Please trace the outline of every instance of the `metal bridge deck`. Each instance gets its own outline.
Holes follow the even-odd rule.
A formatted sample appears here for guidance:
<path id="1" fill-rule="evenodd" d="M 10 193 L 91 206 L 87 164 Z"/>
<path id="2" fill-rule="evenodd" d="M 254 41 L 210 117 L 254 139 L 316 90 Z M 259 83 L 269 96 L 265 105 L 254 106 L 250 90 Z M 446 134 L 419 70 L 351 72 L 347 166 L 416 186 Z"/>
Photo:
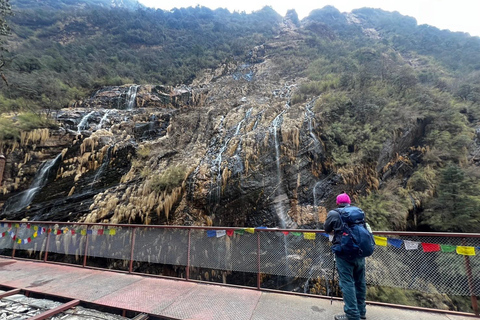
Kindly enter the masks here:
<path id="1" fill-rule="evenodd" d="M 343 302 L 334 300 L 332 306 L 329 300 L 310 297 L 298 296 L 192 282 L 157 278 L 54 264 L 0 258 L 0 285 L 15 288 L 21 288 L 27 291 L 70 298 L 90 303 L 151 314 L 170 319 L 215 320 L 248 320 L 252 319 L 261 320 L 305 319 L 332 320 L 334 315 L 343 313 Z M 445 320 L 476 319 L 472 317 L 408 310 L 378 306 L 367 306 L 367 318 L 371 320 Z"/>

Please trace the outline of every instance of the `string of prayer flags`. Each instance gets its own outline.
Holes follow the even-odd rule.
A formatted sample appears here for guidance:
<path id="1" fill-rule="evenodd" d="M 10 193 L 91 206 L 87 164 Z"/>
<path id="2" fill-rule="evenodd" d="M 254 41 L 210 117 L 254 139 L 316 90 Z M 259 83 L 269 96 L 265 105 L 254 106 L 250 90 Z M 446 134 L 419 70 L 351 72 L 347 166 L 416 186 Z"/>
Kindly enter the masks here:
<path id="1" fill-rule="evenodd" d="M 405 249 L 408 250 L 417 250 L 419 246 L 420 242 L 405 240 L 404 241 Z"/>
<path id="2" fill-rule="evenodd" d="M 216 237 L 216 230 L 207 230 L 207 237 Z"/>
<path id="3" fill-rule="evenodd" d="M 234 230 L 233 229 L 230 229 L 226 230 L 226 232 L 227 236 L 232 237 L 234 234 Z"/>
<path id="4" fill-rule="evenodd" d="M 218 237 L 222 237 L 226 235 L 226 230 L 216 230 L 216 235 L 217 239 Z"/>
<path id="5" fill-rule="evenodd" d="M 309 240 L 315 240 L 316 238 L 316 233 L 304 232 L 303 235 L 304 235 L 304 239 Z"/>
<path id="6" fill-rule="evenodd" d="M 387 240 L 388 244 L 389 244 L 397 248 L 401 248 L 403 243 L 403 240 L 399 239 L 394 239 L 388 238 Z"/>
<path id="7" fill-rule="evenodd" d="M 376 245 L 381 246 L 387 246 L 387 239 L 386 237 L 374 236 L 374 240 Z"/>
<path id="8" fill-rule="evenodd" d="M 249 233 L 254 234 L 255 230 L 255 228 L 246 228 L 245 231 Z"/>
<path id="9" fill-rule="evenodd" d="M 477 255 L 475 253 L 475 247 L 461 246 L 457 246 L 456 249 L 457 254 L 462 255 L 473 256 Z"/>
<path id="10" fill-rule="evenodd" d="M 424 252 L 437 252 L 441 250 L 440 246 L 439 244 L 427 243 L 421 243 L 422 247 Z"/>

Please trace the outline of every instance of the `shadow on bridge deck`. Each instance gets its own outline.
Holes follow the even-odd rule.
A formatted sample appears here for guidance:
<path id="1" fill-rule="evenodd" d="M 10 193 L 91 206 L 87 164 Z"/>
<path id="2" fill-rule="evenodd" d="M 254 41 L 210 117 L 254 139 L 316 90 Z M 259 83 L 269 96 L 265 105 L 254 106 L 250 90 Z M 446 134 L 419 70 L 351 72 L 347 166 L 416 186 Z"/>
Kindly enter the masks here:
<path id="1" fill-rule="evenodd" d="M 183 281 L 157 278 L 54 264 L 0 258 L 0 285 L 13 288 L 21 288 L 27 291 L 56 296 L 62 296 L 93 304 L 146 313 L 169 319 L 216 320 L 246 320 L 255 319 L 270 320 L 333 319 L 334 315 L 343 313 L 343 302 L 334 300 L 332 305 L 329 300 L 311 297 L 297 296 L 246 289 Z M 377 306 L 367 306 L 367 318 L 371 320 L 437 320 L 448 319 L 452 320 L 475 319 L 474 317 L 416 311 Z"/>

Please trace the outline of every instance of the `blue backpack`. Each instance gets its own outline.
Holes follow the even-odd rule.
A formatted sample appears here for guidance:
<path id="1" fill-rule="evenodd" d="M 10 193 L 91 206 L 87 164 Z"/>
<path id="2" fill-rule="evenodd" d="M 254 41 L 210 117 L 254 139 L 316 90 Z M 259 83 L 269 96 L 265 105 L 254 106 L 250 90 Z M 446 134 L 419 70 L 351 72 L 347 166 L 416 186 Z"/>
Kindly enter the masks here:
<path id="1" fill-rule="evenodd" d="M 375 244 L 373 236 L 366 228 L 364 212 L 360 208 L 353 206 L 348 206 L 336 210 L 340 215 L 343 224 L 342 231 L 342 235 L 340 243 L 332 246 L 332 251 L 338 256 L 347 260 L 350 260 L 361 257 L 366 257 L 372 255 L 374 250 Z"/>

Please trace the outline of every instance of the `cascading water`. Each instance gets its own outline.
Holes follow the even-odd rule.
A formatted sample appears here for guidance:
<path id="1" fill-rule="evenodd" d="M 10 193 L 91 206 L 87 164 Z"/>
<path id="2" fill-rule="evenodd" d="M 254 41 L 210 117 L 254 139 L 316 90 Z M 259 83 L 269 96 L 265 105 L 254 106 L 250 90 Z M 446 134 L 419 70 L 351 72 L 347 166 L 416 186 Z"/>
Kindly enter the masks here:
<path id="1" fill-rule="evenodd" d="M 126 108 L 127 110 L 131 110 L 135 107 L 136 103 L 136 98 L 139 85 L 133 85 L 135 86 L 130 86 L 128 92 L 127 91 L 126 104 Z"/>
<path id="2" fill-rule="evenodd" d="M 305 118 L 308 123 L 308 126 L 309 134 L 312 139 L 314 143 L 315 148 L 320 147 L 320 142 L 316 136 L 313 131 L 313 119 L 315 118 L 315 114 L 314 113 L 311 109 L 314 105 L 316 100 L 316 98 L 307 104 L 305 114 Z"/>
<path id="3" fill-rule="evenodd" d="M 49 160 L 44 162 L 40 167 L 36 174 L 32 183 L 28 189 L 15 196 L 9 198 L 5 204 L 4 212 L 17 212 L 27 207 L 31 203 L 35 196 L 46 184 L 48 180 L 49 175 L 52 168 L 62 156 L 61 152 L 55 159 Z"/>
<path id="4" fill-rule="evenodd" d="M 105 121 L 107 121 L 109 113 L 111 112 L 111 110 L 107 110 L 101 119 L 100 122 L 97 127 L 97 130 L 101 129 Z"/>
<path id="5" fill-rule="evenodd" d="M 81 131 L 86 129 L 86 126 L 87 128 L 89 118 L 93 115 L 94 111 L 91 111 L 91 112 L 84 116 L 79 123 L 77 127 L 77 133 L 80 134 L 81 134 Z"/>
<path id="6" fill-rule="evenodd" d="M 112 146 L 110 146 L 107 151 L 102 163 L 102 164 L 96 173 L 92 182 L 91 187 L 90 185 L 90 190 L 92 190 L 96 182 L 101 175 L 105 171 L 108 166 L 110 162 L 111 152 Z"/>

